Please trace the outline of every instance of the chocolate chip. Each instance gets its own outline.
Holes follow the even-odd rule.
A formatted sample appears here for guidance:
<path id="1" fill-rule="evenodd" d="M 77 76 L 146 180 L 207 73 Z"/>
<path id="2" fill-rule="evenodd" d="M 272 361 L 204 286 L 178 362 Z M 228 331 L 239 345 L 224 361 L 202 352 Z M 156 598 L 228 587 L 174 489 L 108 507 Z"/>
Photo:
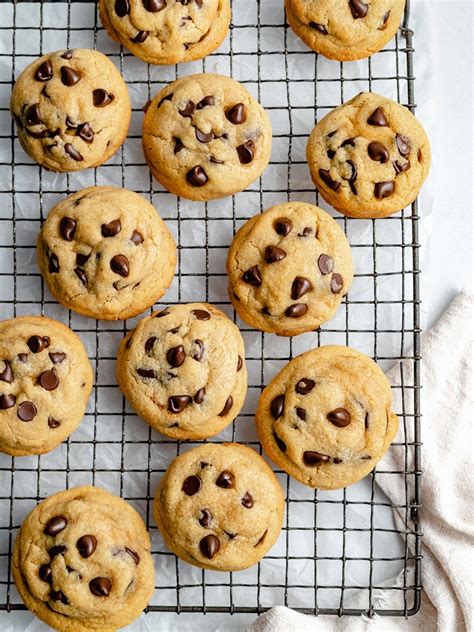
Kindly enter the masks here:
<path id="1" fill-rule="evenodd" d="M 42 82 L 47 81 L 51 79 L 53 75 L 53 68 L 50 60 L 45 60 L 37 69 L 35 73 L 35 79 Z"/>
<path id="2" fill-rule="evenodd" d="M 270 406 L 270 410 L 272 417 L 276 420 L 280 418 L 283 415 L 285 402 L 285 395 L 283 394 L 275 397 L 272 401 Z"/>
<path id="3" fill-rule="evenodd" d="M 59 272 L 59 261 L 57 256 L 53 253 L 49 255 L 48 262 L 48 269 L 50 273 L 55 273 Z"/>
<path id="4" fill-rule="evenodd" d="M 178 110 L 181 115 L 182 116 L 191 118 L 196 110 L 196 106 L 194 102 L 190 100 L 186 104 L 182 109 Z"/>
<path id="5" fill-rule="evenodd" d="M 301 395 L 305 395 L 312 391 L 315 386 L 315 381 L 309 378 L 301 378 L 297 383 L 295 387 L 296 394 L 297 393 Z"/>
<path id="6" fill-rule="evenodd" d="M 56 389 L 59 384 L 59 379 L 54 368 L 50 370 L 46 370 L 39 375 L 38 382 L 45 390 L 51 391 Z"/>
<path id="7" fill-rule="evenodd" d="M 363 455 L 361 458 L 361 460 L 371 460 L 371 455 L 367 454 L 368 455 Z"/>
<path id="8" fill-rule="evenodd" d="M 254 505 L 254 500 L 252 496 L 249 492 L 246 492 L 241 501 L 242 505 L 246 508 L 251 509 Z"/>
<path id="9" fill-rule="evenodd" d="M 280 439 L 280 438 L 274 431 L 273 435 L 278 447 L 282 452 L 286 452 L 287 448 L 287 447 L 284 441 Z"/>
<path id="10" fill-rule="evenodd" d="M 339 464 L 342 463 L 342 459 L 337 457 L 336 456 L 333 460 L 334 465 L 335 464 Z"/>
<path id="11" fill-rule="evenodd" d="M 175 414 L 183 412 L 186 407 L 192 400 L 191 396 L 185 395 L 180 395 L 176 396 L 169 397 L 168 402 L 168 410 Z"/>
<path id="12" fill-rule="evenodd" d="M 154 318 L 161 318 L 166 316 L 170 314 L 169 308 L 166 307 L 166 308 L 155 314 Z"/>
<path id="13" fill-rule="evenodd" d="M 74 267 L 74 272 L 82 283 L 83 285 L 87 287 L 88 283 L 88 279 L 86 274 L 84 270 L 80 267 L 76 267 L 75 269 Z"/>
<path id="14" fill-rule="evenodd" d="M 198 339 L 197 338 L 194 342 L 198 348 L 197 352 L 192 356 L 193 359 L 199 362 L 202 358 L 204 350 L 204 344 L 202 340 Z"/>
<path id="15" fill-rule="evenodd" d="M 134 231 L 131 237 L 131 241 L 136 245 L 140 245 L 144 240 L 143 235 L 139 232 L 135 230 Z"/>
<path id="16" fill-rule="evenodd" d="M 236 150 L 238 154 L 239 160 L 241 164 L 247 164 L 251 163 L 254 157 L 254 151 L 255 145 L 252 140 L 247 140 L 244 144 L 237 146 Z"/>
<path id="17" fill-rule="evenodd" d="M 199 389 L 196 394 L 195 394 L 193 399 L 196 404 L 202 404 L 205 398 L 206 390 L 204 386 L 203 388 Z"/>
<path id="18" fill-rule="evenodd" d="M 211 318 L 210 313 L 206 311 L 201 309 L 196 309 L 191 312 L 198 320 L 202 321 L 206 321 L 210 319 Z"/>
<path id="19" fill-rule="evenodd" d="M 263 306 L 261 310 L 261 313 L 266 316 L 270 316 L 271 315 L 269 310 L 267 306 Z"/>
<path id="20" fill-rule="evenodd" d="M 219 476 L 216 481 L 216 485 L 221 488 L 228 489 L 232 489 L 235 485 L 235 479 L 233 474 L 229 470 L 224 470 Z"/>
<path id="21" fill-rule="evenodd" d="M 127 277 L 129 274 L 129 262 L 126 256 L 121 254 L 113 256 L 110 262 L 110 267 L 113 272 L 123 277 Z"/>
<path id="22" fill-rule="evenodd" d="M 86 264 L 90 257 L 90 253 L 89 255 L 78 253 L 76 255 L 76 263 L 79 267 L 83 267 Z"/>
<path id="23" fill-rule="evenodd" d="M 142 377 L 154 379 L 157 377 L 156 373 L 153 369 L 138 368 L 137 371 L 138 375 Z"/>
<path id="24" fill-rule="evenodd" d="M 151 337 L 149 338 L 148 338 L 145 344 L 145 350 L 147 354 L 150 354 L 152 352 L 155 341 L 156 343 L 157 338 L 155 337 Z"/>
<path id="25" fill-rule="evenodd" d="M 211 534 L 204 537 L 200 542 L 200 548 L 201 552 L 205 557 L 209 559 L 213 559 L 218 552 L 220 548 L 220 543 L 218 538 L 215 535 Z"/>
<path id="26" fill-rule="evenodd" d="M 212 522 L 212 514 L 210 510 L 208 509 L 202 509 L 201 511 L 202 515 L 200 519 L 199 520 L 199 524 L 204 528 L 209 528 Z"/>
<path id="27" fill-rule="evenodd" d="M 410 154 L 411 147 L 411 143 L 410 139 L 405 136 L 398 134 L 396 136 L 396 143 L 400 154 L 405 157 Z"/>
<path id="28" fill-rule="evenodd" d="M 38 353 L 42 351 L 50 345 L 50 341 L 49 337 L 45 336 L 44 337 L 37 335 L 33 335 L 28 339 L 27 344 L 30 350 L 34 353 Z"/>
<path id="29" fill-rule="evenodd" d="M 350 146 L 355 147 L 355 137 L 352 137 L 347 139 L 342 142 L 341 147 L 343 147 Z"/>
<path id="30" fill-rule="evenodd" d="M 205 171 L 201 165 L 197 165 L 191 169 L 187 172 L 186 178 L 189 184 L 196 187 L 200 187 L 205 185 L 208 181 L 208 177 Z"/>
<path id="31" fill-rule="evenodd" d="M 349 161 L 346 161 L 349 166 L 351 170 L 350 176 L 347 178 L 352 184 L 357 178 L 357 167 L 355 163 L 351 160 L 347 160 Z"/>
<path id="32" fill-rule="evenodd" d="M 318 259 L 318 267 L 320 271 L 324 276 L 332 272 L 334 268 L 334 259 L 330 256 L 325 254 L 321 254 Z"/>
<path id="33" fill-rule="evenodd" d="M 99 88 L 93 91 L 93 103 L 95 107 L 104 107 L 111 103 L 115 98 L 113 94 L 108 92 L 104 89 Z"/>
<path id="34" fill-rule="evenodd" d="M 78 127 L 77 130 L 77 135 L 85 142 L 89 144 L 93 142 L 94 138 L 94 133 L 89 123 L 85 122 L 85 123 Z"/>
<path id="35" fill-rule="evenodd" d="M 381 127 L 388 126 L 388 121 L 385 112 L 381 107 L 377 107 L 372 113 L 367 120 L 368 125 L 377 126 Z"/>
<path id="36" fill-rule="evenodd" d="M 395 186 L 393 181 L 387 181 L 385 182 L 380 182 L 375 184 L 374 191 L 375 197 L 378 199 L 383 199 L 388 197 L 393 194 L 394 190 L 395 190 Z"/>
<path id="37" fill-rule="evenodd" d="M 354 19 L 364 18 L 367 14 L 369 6 L 360 0 L 349 0 L 349 5 L 352 15 Z"/>
<path id="38" fill-rule="evenodd" d="M 61 56 L 61 58 L 68 60 L 69 60 L 72 58 L 73 54 L 73 50 L 67 49 Z"/>
<path id="39" fill-rule="evenodd" d="M 408 159 L 404 164 L 400 164 L 398 161 L 394 161 L 393 164 L 396 174 L 397 175 L 398 175 L 406 171 L 410 168 L 410 162 Z"/>
<path id="40" fill-rule="evenodd" d="M 66 546 L 62 545 L 58 545 L 51 547 L 48 551 L 48 553 L 51 559 L 66 552 L 67 548 Z"/>
<path id="41" fill-rule="evenodd" d="M 305 277 L 297 276 L 294 280 L 292 284 L 291 292 L 291 296 L 292 300 L 297 300 L 305 294 L 313 289 L 312 283 Z"/>
<path id="42" fill-rule="evenodd" d="M 1 394 L 0 397 L 0 410 L 6 410 L 13 407 L 15 405 L 16 401 L 16 396 L 12 394 Z"/>
<path id="43" fill-rule="evenodd" d="M 242 369 L 243 363 L 243 361 L 240 355 L 238 357 L 237 368 L 237 372 L 238 372 Z"/>
<path id="44" fill-rule="evenodd" d="M 149 34 L 148 31 L 139 31 L 135 37 L 134 38 L 130 38 L 133 43 L 142 43 L 147 39 Z"/>
<path id="45" fill-rule="evenodd" d="M 336 153 L 334 150 L 330 150 L 329 148 L 326 153 L 329 159 L 332 160 L 334 157 Z"/>
<path id="46" fill-rule="evenodd" d="M 421 162 L 423 157 L 421 149 L 419 149 L 417 154 L 417 158 L 419 162 Z"/>
<path id="47" fill-rule="evenodd" d="M 101 597 L 105 597 L 109 595 L 112 587 L 112 583 L 108 578 L 100 577 L 96 577 L 89 582 L 89 587 L 91 592 L 96 596 Z"/>
<path id="48" fill-rule="evenodd" d="M 260 272 L 258 266 L 253 266 L 243 273 L 242 280 L 246 283 L 252 285 L 256 287 L 260 286 L 262 284 L 262 280 Z"/>
<path id="49" fill-rule="evenodd" d="M 300 420 L 306 421 L 306 411 L 305 409 L 301 407 L 297 407 L 295 410 L 296 414 Z"/>
<path id="50" fill-rule="evenodd" d="M 5 382 L 8 383 L 12 383 L 14 378 L 10 363 L 9 361 L 4 361 L 5 366 L 4 370 L 0 373 L 0 380 Z"/>
<path id="51" fill-rule="evenodd" d="M 219 413 L 218 417 L 223 417 L 227 415 L 231 409 L 233 405 L 233 399 L 231 395 L 230 395 L 226 401 L 223 410 Z"/>
<path id="52" fill-rule="evenodd" d="M 17 415 L 20 420 L 27 422 L 31 421 L 36 415 L 37 411 L 36 407 L 33 402 L 29 401 L 23 401 L 18 405 Z"/>
<path id="53" fill-rule="evenodd" d="M 55 353 L 51 352 L 48 354 L 53 364 L 58 364 L 62 362 L 63 362 L 66 357 L 66 353 L 62 352 L 57 352 Z"/>
<path id="54" fill-rule="evenodd" d="M 65 153 L 69 155 L 71 158 L 77 162 L 81 162 L 83 159 L 82 155 L 75 149 L 71 143 L 66 143 L 64 147 Z"/>
<path id="55" fill-rule="evenodd" d="M 61 74 L 61 80 L 63 84 L 69 87 L 73 86 L 79 82 L 81 78 L 81 74 L 71 68 L 67 66 L 62 66 L 60 70 Z"/>
<path id="56" fill-rule="evenodd" d="M 212 156 L 210 156 L 210 162 L 214 164 L 218 164 L 220 165 L 225 164 L 224 161 L 219 160 Z"/>
<path id="57" fill-rule="evenodd" d="M 351 421 L 351 415 L 346 409 L 342 408 L 337 408 L 327 414 L 327 418 L 331 423 L 337 427 L 341 428 L 345 427 L 349 425 Z"/>
<path id="58" fill-rule="evenodd" d="M 226 111 L 225 115 L 228 120 L 235 125 L 238 125 L 244 123 L 246 119 L 246 109 L 244 103 L 238 103 Z"/>
<path id="59" fill-rule="evenodd" d="M 208 106 L 212 106 L 215 105 L 215 100 L 213 96 L 206 96 L 197 104 L 196 109 L 200 110 Z"/>
<path id="60" fill-rule="evenodd" d="M 168 350 L 166 358 L 168 362 L 173 368 L 177 368 L 181 366 L 184 362 L 186 358 L 186 353 L 185 353 L 183 345 L 179 345 Z"/>
<path id="61" fill-rule="evenodd" d="M 182 488 L 186 495 L 191 496 L 195 495 L 200 489 L 201 485 L 201 480 L 198 476 L 192 475 L 187 477 L 183 483 Z"/>
<path id="62" fill-rule="evenodd" d="M 335 272 L 332 276 L 330 284 L 331 292 L 334 293 L 339 293 L 342 289 L 344 284 L 343 279 L 341 275 Z"/>
<path id="63" fill-rule="evenodd" d="M 340 183 L 332 179 L 328 170 L 320 169 L 319 170 L 319 175 L 321 179 L 331 190 L 336 191 L 340 188 Z"/>
<path id="64" fill-rule="evenodd" d="M 326 35 L 329 33 L 328 32 L 324 25 L 314 22 L 309 22 L 308 26 L 314 29 L 322 34 Z"/>
<path id="65" fill-rule="evenodd" d="M 265 249 L 265 253 L 264 257 L 266 262 L 270 264 L 276 262 L 283 260 L 286 256 L 286 252 L 282 249 L 276 246 L 267 246 Z"/>
<path id="66" fill-rule="evenodd" d="M 390 16 L 391 11 L 389 9 L 384 15 L 382 19 L 382 24 L 379 28 L 379 30 L 384 30 L 385 27 L 388 20 Z"/>
<path id="67" fill-rule="evenodd" d="M 76 221 L 69 217 L 63 217 L 60 222 L 59 227 L 61 236 L 67 241 L 71 241 L 73 240 L 76 228 Z"/>
<path id="68" fill-rule="evenodd" d="M 59 427 L 61 424 L 59 421 L 50 416 L 49 418 L 48 416 L 48 425 L 51 429 L 55 429 Z"/>
<path id="69" fill-rule="evenodd" d="M 149 12 L 155 13 L 160 11 L 166 7 L 166 3 L 165 0 L 143 0 L 143 4 L 145 9 Z"/>
<path id="70" fill-rule="evenodd" d="M 292 231 L 293 225 L 290 219 L 286 218 L 279 218 L 274 222 L 273 226 L 278 235 L 286 236 Z"/>
<path id="71" fill-rule="evenodd" d="M 129 14 L 130 10 L 130 5 L 129 0 L 116 0 L 115 5 L 115 13 L 116 13 L 118 17 L 123 17 L 128 14 Z"/>
<path id="72" fill-rule="evenodd" d="M 308 305 L 301 303 L 296 303 L 289 306 L 285 311 L 285 316 L 293 318 L 298 318 L 302 317 L 306 314 L 308 310 Z"/>
<path id="73" fill-rule="evenodd" d="M 19 355 L 18 353 L 18 358 L 21 362 L 26 363 L 28 358 L 28 354 L 24 353 L 20 353 Z"/>
<path id="74" fill-rule="evenodd" d="M 214 134 L 211 130 L 209 133 L 205 133 L 200 130 L 197 127 L 195 130 L 195 135 L 198 141 L 202 142 L 203 143 L 208 143 L 214 139 Z M 176 152 L 176 147 L 175 149 L 175 154 Z"/>
<path id="75" fill-rule="evenodd" d="M 44 530 L 44 534 L 51 536 L 55 536 L 66 528 L 67 524 L 67 519 L 63 516 L 56 516 L 51 518 L 46 525 Z"/>
<path id="76" fill-rule="evenodd" d="M 135 551 L 127 547 L 124 548 L 125 552 L 132 558 L 136 565 L 138 565 L 140 561 L 140 557 L 139 556 Z"/>
<path id="77" fill-rule="evenodd" d="M 45 582 L 50 583 L 52 582 L 52 570 L 50 564 L 44 564 L 40 566 L 39 571 L 39 576 L 41 580 Z"/>
<path id="78" fill-rule="evenodd" d="M 97 547 L 97 538 L 93 535 L 84 535 L 77 540 L 76 546 L 81 557 L 88 559 L 95 551 Z"/>
<path id="79" fill-rule="evenodd" d="M 101 224 L 101 233 L 104 238 L 116 236 L 120 232 L 122 228 L 120 218 L 112 221 L 107 224 Z"/>
<path id="80" fill-rule="evenodd" d="M 307 237 L 311 235 L 313 231 L 312 228 L 309 227 L 305 227 L 302 232 L 303 233 L 298 233 L 298 236 L 301 237 Z"/>
<path id="81" fill-rule="evenodd" d="M 386 147 L 381 143 L 377 141 L 372 141 L 368 146 L 368 154 L 371 159 L 380 163 L 385 164 L 389 159 L 389 153 Z"/>
<path id="82" fill-rule="evenodd" d="M 28 125 L 36 125 L 42 123 L 40 116 L 39 109 L 39 104 L 34 104 L 28 108 L 25 118 Z"/>
<path id="83" fill-rule="evenodd" d="M 329 461 L 330 457 L 326 455 L 313 451 L 305 451 L 303 454 L 303 460 L 306 466 L 315 466 L 320 465 Z"/>
<path id="84" fill-rule="evenodd" d="M 56 591 L 52 591 L 50 596 L 53 601 L 59 601 L 65 605 L 69 605 L 69 601 L 65 594 L 62 591 L 58 590 Z"/>

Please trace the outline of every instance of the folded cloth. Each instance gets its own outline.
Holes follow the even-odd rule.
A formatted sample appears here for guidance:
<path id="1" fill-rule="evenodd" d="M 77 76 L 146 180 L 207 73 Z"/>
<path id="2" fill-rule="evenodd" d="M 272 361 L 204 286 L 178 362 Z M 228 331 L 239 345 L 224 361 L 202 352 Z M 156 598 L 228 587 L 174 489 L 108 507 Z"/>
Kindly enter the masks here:
<path id="1" fill-rule="evenodd" d="M 357 632 L 361 631 L 408 632 L 472 632 L 474 625 L 472 610 L 473 583 L 472 576 L 474 541 L 474 499 L 472 473 L 473 357 L 474 347 L 472 329 L 473 297 L 461 292 L 435 326 L 421 340 L 423 397 L 422 402 L 422 499 L 421 522 L 423 553 L 422 570 L 424 590 L 420 612 L 409 619 L 386 617 L 310 617 L 284 607 L 276 607 L 264 614 L 247 628 L 248 632 L 309 632 L 313 630 Z M 401 475 L 397 485 L 396 476 L 382 477 L 378 483 L 393 504 L 405 505 L 405 480 Z M 403 608 L 403 591 L 378 589 L 373 594 L 374 607 Z M 390 450 L 379 465 L 381 470 L 405 470 L 405 450 Z M 401 373 L 405 384 L 413 383 L 412 362 L 404 361 L 401 372 L 398 365 L 387 374 L 393 385 L 399 385 Z M 394 389 L 394 410 L 402 410 L 401 389 Z M 405 437 L 401 427 L 397 441 L 414 440 L 409 428 Z M 404 526 L 404 508 L 395 516 L 399 525 Z M 403 575 L 385 584 L 403 586 Z M 346 607 L 357 607 L 358 596 Z M 400 602 L 394 603 L 393 592 Z M 413 464 L 408 461 L 408 469 L 412 470 Z M 413 577 L 411 568 L 407 582 Z"/>

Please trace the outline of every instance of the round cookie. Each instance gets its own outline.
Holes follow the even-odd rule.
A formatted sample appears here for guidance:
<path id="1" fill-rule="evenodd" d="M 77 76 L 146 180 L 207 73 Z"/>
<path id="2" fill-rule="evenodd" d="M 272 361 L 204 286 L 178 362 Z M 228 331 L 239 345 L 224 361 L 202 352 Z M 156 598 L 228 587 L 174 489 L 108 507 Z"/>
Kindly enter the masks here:
<path id="1" fill-rule="evenodd" d="M 127 87 L 115 65 L 104 55 L 98 51 L 86 49 L 70 49 L 46 54 L 29 65 L 17 79 L 13 88 L 10 105 L 11 113 L 17 124 L 18 136 L 22 147 L 32 159 L 49 170 L 62 172 L 77 171 L 103 164 L 117 151 L 127 136 L 131 114 L 131 107 Z"/>
<path id="2" fill-rule="evenodd" d="M 135 410 L 156 430 L 172 438 L 181 440 L 206 438 L 218 434 L 240 413 L 247 390 L 247 374 L 244 344 L 237 326 L 219 310 L 207 303 L 191 303 L 168 307 L 141 320 L 135 329 L 129 332 L 122 342 L 117 356 L 117 380 L 122 391 Z"/>
<path id="3" fill-rule="evenodd" d="M 263 391 L 258 404 L 256 423 L 260 440 L 267 455 L 290 475 L 306 485 L 323 489 L 336 489 L 353 484 L 371 472 L 387 450 L 397 431 L 398 421 L 392 410 L 392 395 L 390 385 L 383 372 L 369 357 L 348 347 L 338 346 L 327 346 L 308 351 L 290 361 Z"/>
<path id="4" fill-rule="evenodd" d="M 172 281 L 176 263 L 176 247 L 172 236 L 153 206 L 141 196 L 129 190 L 105 186 L 87 188 L 71 195 L 51 209 L 38 237 L 37 250 L 39 268 L 53 296 L 64 306 L 87 316 L 99 319 L 112 320 L 131 318 L 154 304 L 164 293 Z"/>
<path id="5" fill-rule="evenodd" d="M 310 135 L 307 146 L 307 158 L 312 178 L 323 198 L 336 209 L 349 217 L 362 218 L 380 218 L 388 216 L 403 209 L 414 201 L 429 172 L 431 157 L 429 141 L 422 126 L 407 108 L 378 94 L 362 93 L 351 100 L 333 110 L 317 123 Z"/>
<path id="6" fill-rule="evenodd" d="M 364 2 L 360 0 L 285 0 L 285 6 L 287 19 L 293 31 L 313 50 L 330 59 L 345 61 L 363 59 L 382 49 L 394 36 L 399 28 L 405 6 L 405 0 L 372 0 Z"/>
<path id="7" fill-rule="evenodd" d="M 213 570 L 230 571 L 242 570 L 258 562 L 274 544 L 281 530 L 284 506 L 284 497 L 280 484 L 270 467 L 254 450 L 236 443 L 202 445 L 177 457 L 168 468 L 156 492 L 154 504 L 155 519 L 167 546 L 184 561 L 199 567 Z"/>
<path id="8" fill-rule="evenodd" d="M 101 20 L 109 35 L 124 46 L 134 55 L 151 64 L 173 64 L 201 59 L 218 48 L 228 33 L 231 12 L 229 0 L 192 0 L 184 2 L 180 0 L 99 0 L 99 8 Z"/>
<path id="9" fill-rule="evenodd" d="M 24 603 L 37 617 L 56 630 L 67 632 L 111 632 L 128 624 L 138 617 L 147 604 L 154 590 L 154 569 L 150 549 L 150 538 L 141 517 L 128 503 L 104 490 L 94 487 L 80 487 L 54 494 L 38 504 L 24 521 L 16 540 L 12 563 L 13 578 Z"/>
<path id="10" fill-rule="evenodd" d="M 275 206 L 247 221 L 236 234 L 228 252 L 227 269 L 229 280 L 229 297 L 238 315 L 251 326 L 264 331 L 286 336 L 292 336 L 316 329 L 334 315 L 351 285 L 354 271 L 350 246 L 343 231 L 332 217 L 318 207 L 302 202 L 290 202 Z"/>
<path id="11" fill-rule="evenodd" d="M 0 451 L 15 456 L 41 454 L 51 451 L 72 433 L 83 418 L 92 387 L 92 368 L 85 349 L 79 337 L 63 324 L 45 317 L 25 316 L 0 322 Z"/>
<path id="12" fill-rule="evenodd" d="M 243 190 L 263 173 L 270 159 L 272 133 L 270 121 L 264 109 L 240 83 L 228 77 L 215 74 L 197 74 L 180 79 L 170 84 L 159 93 L 147 108 L 143 125 L 143 147 L 147 162 L 155 178 L 172 193 L 193 200 L 208 200 L 225 197 Z"/>

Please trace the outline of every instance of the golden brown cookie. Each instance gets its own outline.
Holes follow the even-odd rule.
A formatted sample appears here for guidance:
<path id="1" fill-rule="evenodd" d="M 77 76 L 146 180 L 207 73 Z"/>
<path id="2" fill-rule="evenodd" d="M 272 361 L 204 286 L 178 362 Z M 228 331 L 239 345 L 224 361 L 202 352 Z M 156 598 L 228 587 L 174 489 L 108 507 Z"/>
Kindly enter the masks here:
<path id="1" fill-rule="evenodd" d="M 92 368 L 85 349 L 79 337 L 62 323 L 45 317 L 25 316 L 0 322 L 0 451 L 14 456 L 40 454 L 51 451 L 72 433 L 83 418 L 92 386 Z"/>
<path id="2" fill-rule="evenodd" d="M 236 234 L 229 250 L 227 261 L 230 300 L 241 318 L 255 328 L 280 335 L 291 336 L 314 330 L 333 316 L 350 287 L 353 279 L 353 262 L 349 244 L 343 231 L 332 217 L 316 206 L 301 202 L 291 202 L 277 205 L 247 221 Z"/>
<path id="3" fill-rule="evenodd" d="M 333 110 L 317 123 L 309 138 L 307 146 L 307 158 L 312 178 L 323 198 L 336 209 L 348 216 L 358 218 L 378 218 L 385 217 L 401 210 L 413 202 L 429 172 L 431 160 L 429 141 L 422 126 L 406 107 L 375 93 L 362 93 L 351 100 Z"/>
<path id="4" fill-rule="evenodd" d="M 256 417 L 257 430 L 264 450 L 270 458 L 292 476 L 306 485 L 323 489 L 336 489 L 353 484 L 371 472 L 384 455 L 395 436 L 398 425 L 397 417 L 392 411 L 392 395 L 389 382 L 379 367 L 367 356 L 349 347 L 327 346 L 308 351 L 290 361 L 263 391 L 259 401 Z"/>
<path id="5" fill-rule="evenodd" d="M 172 64 L 200 59 L 213 52 L 223 41 L 228 31 L 231 13 L 229 0 L 99 0 L 99 8 L 101 20 L 110 36 L 128 49 L 136 56 L 151 64 Z"/>
<path id="6" fill-rule="evenodd" d="M 228 571 L 242 570 L 258 562 L 274 544 L 281 530 L 284 506 L 284 497 L 280 484 L 268 464 L 252 449 L 236 443 L 222 444 L 204 444 L 177 457 L 168 468 L 155 495 L 154 510 L 155 519 L 167 546 L 185 561 L 196 566 L 213 570 Z"/>
<path id="7" fill-rule="evenodd" d="M 52 294 L 61 304 L 82 314 L 98 319 L 113 320 L 130 318 L 142 312 L 160 299 L 172 281 L 176 263 L 176 247 L 171 234 L 153 206 L 141 196 L 129 190 L 112 187 L 91 187 L 73 194 L 55 206 L 50 212 L 38 236 L 37 251 L 39 268 Z"/>
<path id="8" fill-rule="evenodd" d="M 94 487 L 79 487 L 52 495 L 38 504 L 24 521 L 16 540 L 13 556 L 12 571 L 16 586 L 25 604 L 34 614 L 51 627 L 62 632 L 112 632 L 132 622 L 146 606 L 154 590 L 154 569 L 150 549 L 150 538 L 141 517 L 128 503 L 104 490 Z"/>
<path id="9" fill-rule="evenodd" d="M 62 172 L 77 171 L 101 165 L 109 159 L 123 143 L 127 135 L 131 114 L 131 107 L 127 87 L 116 67 L 107 57 L 98 51 L 86 49 L 70 49 L 46 54 L 29 65 L 17 79 L 13 88 L 10 105 L 11 113 L 17 124 L 18 136 L 22 146 L 31 158 L 49 170 Z"/>

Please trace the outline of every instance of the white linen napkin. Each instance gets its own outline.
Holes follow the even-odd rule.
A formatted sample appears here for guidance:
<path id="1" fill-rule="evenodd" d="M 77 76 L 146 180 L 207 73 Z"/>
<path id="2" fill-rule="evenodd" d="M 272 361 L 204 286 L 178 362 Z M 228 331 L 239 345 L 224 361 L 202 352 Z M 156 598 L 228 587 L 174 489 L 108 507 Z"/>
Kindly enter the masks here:
<path id="1" fill-rule="evenodd" d="M 422 338 L 422 417 L 421 421 L 422 459 L 422 499 L 421 522 L 423 550 L 422 570 L 424 590 L 420 612 L 410 619 L 378 617 L 309 617 L 284 607 L 276 607 L 261 616 L 247 628 L 247 632 L 306 632 L 323 630 L 329 632 L 389 631 L 398 632 L 471 632 L 474 628 L 472 609 L 473 584 L 474 518 L 474 497 L 472 481 L 473 357 L 474 347 L 472 329 L 473 297 L 461 292 L 435 326 Z M 394 476 L 380 478 L 380 486 L 394 504 L 405 504 L 405 487 L 402 475 L 397 484 Z M 374 606 L 403 608 L 403 592 L 376 590 L 373 596 Z M 404 470 L 405 453 L 400 450 L 390 450 L 380 464 L 382 470 Z M 404 383 L 412 383 L 412 368 L 407 361 L 403 367 Z M 399 383 L 400 371 L 398 365 L 387 375 L 393 385 Z M 401 411 L 400 389 L 394 389 L 394 409 Z M 399 576 L 385 585 L 402 585 L 403 577 Z M 347 607 L 357 607 L 357 595 Z M 396 515 L 396 521 L 403 521 L 403 515 Z M 400 602 L 394 602 L 394 592 Z"/>

